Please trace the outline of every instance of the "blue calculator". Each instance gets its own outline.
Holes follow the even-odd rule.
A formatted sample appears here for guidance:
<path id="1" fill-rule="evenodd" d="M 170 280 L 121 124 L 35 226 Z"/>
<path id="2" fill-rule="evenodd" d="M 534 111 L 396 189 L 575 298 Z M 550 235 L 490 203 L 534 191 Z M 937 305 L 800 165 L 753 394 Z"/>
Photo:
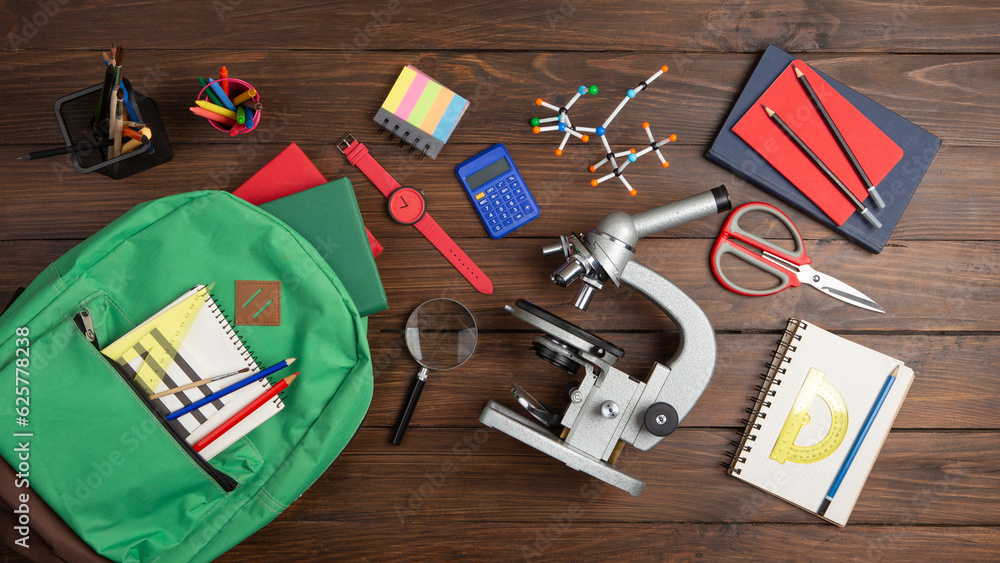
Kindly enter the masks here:
<path id="1" fill-rule="evenodd" d="M 505 146 L 499 142 L 456 166 L 456 174 L 465 189 L 490 236 L 494 239 L 498 239 L 521 227 L 539 216 L 539 209 Z"/>

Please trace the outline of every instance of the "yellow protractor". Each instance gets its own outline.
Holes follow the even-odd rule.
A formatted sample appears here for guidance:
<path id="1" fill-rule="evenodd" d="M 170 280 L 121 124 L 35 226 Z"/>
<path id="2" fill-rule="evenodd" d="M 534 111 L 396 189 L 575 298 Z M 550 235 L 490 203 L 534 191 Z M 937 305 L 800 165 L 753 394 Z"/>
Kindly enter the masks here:
<path id="1" fill-rule="evenodd" d="M 811 367 L 769 457 L 783 464 L 787 461 L 803 464 L 817 462 L 829 456 L 839 447 L 847 433 L 848 425 L 848 415 L 847 406 L 841 393 L 827 380 L 824 372 Z M 799 445 L 795 443 L 802 428 L 810 422 L 809 409 L 818 395 L 831 411 L 831 426 L 825 437 L 816 444 L 808 445 Z"/>

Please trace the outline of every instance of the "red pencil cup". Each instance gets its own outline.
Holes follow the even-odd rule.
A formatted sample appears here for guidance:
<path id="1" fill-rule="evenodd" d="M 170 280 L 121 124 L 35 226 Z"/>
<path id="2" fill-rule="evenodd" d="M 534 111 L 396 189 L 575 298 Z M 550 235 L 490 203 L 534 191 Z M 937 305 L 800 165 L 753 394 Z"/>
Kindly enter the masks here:
<path id="1" fill-rule="evenodd" d="M 223 78 L 213 81 L 221 84 L 228 83 L 229 97 L 231 101 L 251 89 L 255 90 L 254 95 L 250 97 L 248 101 L 240 104 L 253 111 L 253 117 L 252 122 L 231 125 L 207 118 L 206 119 L 212 126 L 220 131 L 227 132 L 232 136 L 248 133 L 254 130 L 261 120 L 262 112 L 259 93 L 252 85 L 245 81 L 233 78 Z M 196 99 L 215 104 L 208 93 L 211 87 L 211 83 L 202 88 Z"/>

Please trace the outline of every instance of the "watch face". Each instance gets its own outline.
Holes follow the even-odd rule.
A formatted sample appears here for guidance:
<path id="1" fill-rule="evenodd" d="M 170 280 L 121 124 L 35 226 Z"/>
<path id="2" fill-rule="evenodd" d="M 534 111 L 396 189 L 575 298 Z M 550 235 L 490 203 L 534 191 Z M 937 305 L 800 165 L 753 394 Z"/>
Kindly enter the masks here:
<path id="1" fill-rule="evenodd" d="M 410 225 L 417 222 L 424 216 L 426 208 L 425 201 L 423 194 L 415 188 L 407 186 L 403 186 L 394 191 L 389 197 L 388 201 L 389 211 L 393 219 L 402 224 Z"/>

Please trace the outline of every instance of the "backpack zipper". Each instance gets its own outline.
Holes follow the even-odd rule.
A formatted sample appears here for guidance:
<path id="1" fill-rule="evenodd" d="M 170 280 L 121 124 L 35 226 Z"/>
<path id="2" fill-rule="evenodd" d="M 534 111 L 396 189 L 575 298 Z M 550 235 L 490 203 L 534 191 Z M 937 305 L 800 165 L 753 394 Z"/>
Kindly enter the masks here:
<path id="1" fill-rule="evenodd" d="M 112 366 L 143 403 L 147 404 L 147 410 L 153 414 L 160 423 L 193 461 L 226 492 L 230 492 L 236 489 L 238 485 L 237 481 L 227 474 L 217 469 L 197 453 L 189 443 L 181 437 L 179 433 L 172 427 L 158 411 L 150 405 L 146 396 L 134 381 L 113 361 L 105 360 L 108 365 Z M 85 306 L 74 317 L 74 321 L 87 340 L 98 349 L 97 336 L 89 310 Z"/>

